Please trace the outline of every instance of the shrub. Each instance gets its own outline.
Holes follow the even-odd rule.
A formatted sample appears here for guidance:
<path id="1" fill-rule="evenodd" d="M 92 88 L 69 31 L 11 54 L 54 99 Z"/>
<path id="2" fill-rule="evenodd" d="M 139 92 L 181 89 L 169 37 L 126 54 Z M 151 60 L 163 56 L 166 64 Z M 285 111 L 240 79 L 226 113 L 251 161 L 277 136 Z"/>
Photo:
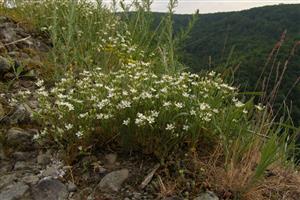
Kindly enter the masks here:
<path id="1" fill-rule="evenodd" d="M 49 136 L 62 145 L 72 145 L 86 147 L 92 145 L 105 143 L 110 138 L 115 138 L 126 146 L 132 148 L 140 147 L 148 152 L 164 156 L 179 145 L 186 144 L 195 148 L 199 140 L 212 141 L 218 136 L 234 139 L 234 130 L 242 124 L 249 127 L 248 116 L 251 102 L 244 104 L 236 99 L 237 93 L 236 89 L 224 83 L 220 76 L 212 72 L 203 77 L 196 74 L 185 72 L 172 75 L 157 75 L 151 71 L 151 64 L 136 61 L 123 65 L 118 71 L 104 72 L 101 68 L 97 68 L 77 74 L 70 71 L 66 76 L 52 88 L 48 93 L 43 86 L 38 90 L 38 97 L 40 109 L 37 113 L 37 119 L 46 126 L 43 132 L 36 137 Z M 223 132 L 218 132 L 219 128 Z"/>

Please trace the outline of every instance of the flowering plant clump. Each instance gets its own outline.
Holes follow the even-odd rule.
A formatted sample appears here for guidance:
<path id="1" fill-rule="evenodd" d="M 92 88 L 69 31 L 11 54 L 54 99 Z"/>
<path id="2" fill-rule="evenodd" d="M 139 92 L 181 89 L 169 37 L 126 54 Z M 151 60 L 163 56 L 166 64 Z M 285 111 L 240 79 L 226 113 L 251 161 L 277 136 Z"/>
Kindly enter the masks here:
<path id="1" fill-rule="evenodd" d="M 194 147 L 202 140 L 210 140 L 220 138 L 231 140 L 240 132 L 241 126 L 244 132 L 250 128 L 250 121 L 251 111 L 253 107 L 251 102 L 243 103 L 237 98 L 238 93 L 237 89 L 225 83 L 219 74 L 212 72 L 202 76 L 187 72 L 168 74 L 156 73 L 157 65 L 153 64 L 151 56 L 146 58 L 143 51 L 136 47 L 132 42 L 130 33 L 126 30 L 126 26 L 117 20 L 116 22 L 107 24 L 99 33 L 97 43 L 97 49 L 103 68 L 92 67 L 85 70 L 75 69 L 70 69 L 56 85 L 48 91 L 41 80 L 37 82 L 37 97 L 39 104 L 39 108 L 36 113 L 36 119 L 45 127 L 35 138 L 49 137 L 64 146 L 74 145 L 80 150 L 84 150 L 88 147 L 94 147 L 110 141 L 116 141 L 130 148 L 141 148 L 147 152 L 163 156 L 176 147 L 185 144 Z M 20 95 L 24 97 L 31 95 L 29 91 L 21 91 Z"/>
<path id="2" fill-rule="evenodd" d="M 236 99 L 237 93 L 235 88 L 225 84 L 219 75 L 213 72 L 203 76 L 186 72 L 170 75 L 157 75 L 151 71 L 151 64 L 142 62 L 134 62 L 125 64 L 117 71 L 106 73 L 100 68 L 77 74 L 70 72 L 48 92 L 43 85 L 43 81 L 38 81 L 38 99 L 40 108 L 36 114 L 38 120 L 45 125 L 45 129 L 34 138 L 51 137 L 63 145 L 75 144 L 81 147 L 104 143 L 113 138 L 131 147 L 143 147 L 147 152 L 167 153 L 177 145 L 185 143 L 196 145 L 199 140 L 212 138 L 221 134 L 217 131 L 224 124 L 231 129 L 240 121 L 247 121 L 247 105 Z"/>

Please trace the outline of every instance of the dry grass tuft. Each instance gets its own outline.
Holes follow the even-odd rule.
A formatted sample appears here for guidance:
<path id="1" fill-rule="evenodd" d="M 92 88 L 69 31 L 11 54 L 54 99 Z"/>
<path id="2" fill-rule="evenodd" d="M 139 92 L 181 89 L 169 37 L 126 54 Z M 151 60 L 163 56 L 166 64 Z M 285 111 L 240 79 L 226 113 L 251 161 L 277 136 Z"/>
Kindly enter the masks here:
<path id="1" fill-rule="evenodd" d="M 272 199 L 296 200 L 300 199 L 300 176 L 299 172 L 294 169 L 288 169 L 281 167 L 277 167 L 272 170 L 272 176 L 269 176 L 264 182 L 261 187 L 263 190 L 263 196 L 264 196 L 263 200 Z"/>
<path id="2" fill-rule="evenodd" d="M 194 164 L 205 174 L 206 180 L 204 185 L 207 189 L 215 191 L 222 199 L 261 200 L 276 200 L 280 199 L 291 200 L 298 200 L 300 196 L 300 174 L 294 169 L 288 169 L 279 162 L 274 164 L 266 171 L 264 176 L 259 179 L 255 179 L 255 170 L 261 158 L 260 153 L 260 142 L 258 141 L 253 143 L 252 147 L 245 153 L 242 156 L 238 161 L 234 155 L 232 155 L 232 159 L 226 161 L 224 158 L 224 153 L 221 146 L 217 147 L 214 153 L 211 154 L 210 159 L 205 160 L 202 158 L 194 158 Z M 238 152 L 234 150 L 231 152 Z"/>

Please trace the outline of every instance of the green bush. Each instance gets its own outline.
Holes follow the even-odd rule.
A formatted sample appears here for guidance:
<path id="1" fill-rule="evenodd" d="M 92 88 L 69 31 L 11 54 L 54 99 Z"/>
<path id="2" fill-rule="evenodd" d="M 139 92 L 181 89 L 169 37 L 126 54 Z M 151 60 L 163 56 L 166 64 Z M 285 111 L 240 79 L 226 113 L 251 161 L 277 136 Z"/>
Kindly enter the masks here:
<path id="1" fill-rule="evenodd" d="M 47 127 L 36 137 L 49 136 L 59 143 L 64 146 L 72 145 L 84 147 L 106 143 L 109 138 L 113 138 L 127 147 L 135 149 L 141 148 L 146 152 L 164 156 L 176 147 L 188 144 L 191 147 L 197 147 L 200 140 L 213 141 L 217 138 L 224 137 L 229 140 L 236 137 L 234 130 L 243 126 L 245 132 L 250 125 L 250 121 L 248 120 L 249 112 L 253 107 L 251 102 L 244 104 L 236 98 L 238 94 L 236 89 L 224 83 L 220 76 L 212 72 L 204 76 L 185 72 L 172 75 L 157 75 L 151 71 L 151 64 L 138 61 L 125 64 L 117 71 L 105 72 L 101 68 L 97 68 L 77 74 L 71 71 L 48 92 L 39 81 L 38 97 L 40 108 L 35 118 Z"/>

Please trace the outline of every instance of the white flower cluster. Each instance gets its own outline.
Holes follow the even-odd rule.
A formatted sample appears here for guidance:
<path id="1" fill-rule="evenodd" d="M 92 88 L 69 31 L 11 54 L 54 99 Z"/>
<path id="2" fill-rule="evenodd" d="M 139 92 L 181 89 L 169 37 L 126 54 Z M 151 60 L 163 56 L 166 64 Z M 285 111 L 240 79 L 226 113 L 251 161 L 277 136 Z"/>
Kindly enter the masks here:
<path id="1" fill-rule="evenodd" d="M 46 124 L 53 124 L 47 131 L 57 134 L 61 137 L 65 134 L 69 136 L 73 135 L 74 138 L 81 139 L 87 135 L 91 135 L 96 127 L 100 127 L 107 132 L 114 130 L 122 131 L 125 127 L 129 128 L 133 135 L 145 131 L 168 134 L 172 137 L 186 136 L 194 132 L 198 132 L 202 128 L 209 127 L 212 121 L 217 118 L 219 113 L 224 111 L 225 105 L 231 105 L 238 108 L 245 105 L 236 99 L 236 89 L 224 83 L 220 76 L 214 72 L 202 77 L 196 74 L 185 72 L 173 75 L 163 75 L 159 76 L 152 72 L 149 63 L 139 62 L 132 62 L 122 66 L 119 70 L 107 73 L 99 68 L 88 71 L 84 71 L 75 77 L 72 73 L 68 73 L 65 78 L 59 82 L 44 96 L 45 90 L 41 80 L 37 82 L 37 86 L 42 88 L 38 94 L 41 107 L 38 113 L 40 118 Z M 241 110 L 246 113 L 245 109 Z"/>

